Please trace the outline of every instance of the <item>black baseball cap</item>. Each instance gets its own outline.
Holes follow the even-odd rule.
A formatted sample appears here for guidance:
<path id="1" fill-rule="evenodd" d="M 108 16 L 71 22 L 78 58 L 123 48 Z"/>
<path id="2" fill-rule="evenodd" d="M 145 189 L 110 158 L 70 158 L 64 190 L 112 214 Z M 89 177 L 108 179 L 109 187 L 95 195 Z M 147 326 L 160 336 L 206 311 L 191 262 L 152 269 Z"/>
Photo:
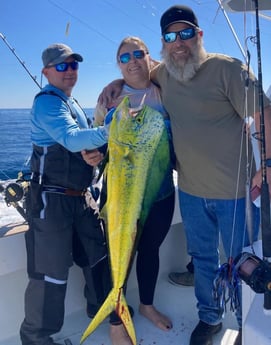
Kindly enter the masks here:
<path id="1" fill-rule="evenodd" d="M 166 10 L 162 16 L 160 22 L 161 30 L 162 34 L 164 34 L 169 26 L 175 23 L 177 23 L 181 22 L 186 23 L 194 27 L 199 27 L 197 18 L 194 13 L 192 9 L 186 6 L 180 5 L 175 5 Z"/>

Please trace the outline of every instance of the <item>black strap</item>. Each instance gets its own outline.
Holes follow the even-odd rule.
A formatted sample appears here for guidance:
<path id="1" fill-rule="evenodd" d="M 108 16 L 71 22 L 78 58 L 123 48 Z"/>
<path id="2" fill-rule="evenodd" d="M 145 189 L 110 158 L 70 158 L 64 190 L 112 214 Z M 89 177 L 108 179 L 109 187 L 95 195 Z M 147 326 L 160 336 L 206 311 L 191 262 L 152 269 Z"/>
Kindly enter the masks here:
<path id="1" fill-rule="evenodd" d="M 76 190 L 68 188 L 58 186 L 44 185 L 43 184 L 42 190 L 45 192 L 59 194 L 70 196 L 83 196 L 85 195 L 87 190 L 86 189 L 82 190 Z"/>
<path id="2" fill-rule="evenodd" d="M 50 95 L 58 97 L 66 104 L 69 109 L 69 110 L 71 114 L 72 118 L 76 120 L 77 118 L 75 114 L 69 104 L 66 99 L 52 90 L 48 90 L 46 91 L 42 91 L 38 93 L 35 97 L 35 99 L 40 96 L 43 95 Z M 86 114 L 84 110 L 79 103 L 75 98 L 73 98 L 82 111 L 85 117 L 89 127 L 89 129 L 92 125 L 92 123 L 88 116 Z"/>

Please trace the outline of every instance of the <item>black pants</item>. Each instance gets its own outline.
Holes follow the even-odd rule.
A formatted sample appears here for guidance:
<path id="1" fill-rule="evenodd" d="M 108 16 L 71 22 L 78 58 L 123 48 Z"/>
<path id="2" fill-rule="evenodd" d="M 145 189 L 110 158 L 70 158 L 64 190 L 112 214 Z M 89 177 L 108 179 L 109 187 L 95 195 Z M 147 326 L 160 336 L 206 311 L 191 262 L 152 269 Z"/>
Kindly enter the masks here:
<path id="1" fill-rule="evenodd" d="M 63 325 L 64 315 L 64 306 L 69 269 L 73 262 L 73 242 L 74 232 L 76 232 L 84 248 L 89 265 L 93 267 L 105 257 L 107 252 L 103 232 L 101 231 L 100 222 L 92 209 L 88 207 L 84 197 L 75 197 L 49 193 L 42 193 L 42 203 L 39 210 L 35 209 L 35 213 L 31 215 L 31 209 L 28 210 L 29 224 L 29 229 L 25 235 L 27 254 L 27 267 L 29 278 L 29 282 L 25 294 L 25 317 L 20 330 L 20 334 L 23 345 L 48 345 L 52 344 L 51 335 L 59 331 Z M 93 281 L 89 284 L 93 289 Z"/>
<path id="2" fill-rule="evenodd" d="M 78 266 L 82 268 L 85 280 L 84 295 L 87 301 L 88 305 L 96 309 L 98 309 L 101 305 L 110 290 L 111 286 L 111 276 L 107 257 L 100 261 L 92 267 L 90 266 L 87 254 L 77 232 L 74 232 L 73 237 L 73 260 Z"/>
<path id="3" fill-rule="evenodd" d="M 159 271 L 159 249 L 165 238 L 170 228 L 174 211 L 175 193 L 162 200 L 155 202 L 151 209 L 140 238 L 137 249 L 137 255 L 136 268 L 139 292 L 140 302 L 146 305 L 152 305 L 153 303 L 154 293 Z"/>

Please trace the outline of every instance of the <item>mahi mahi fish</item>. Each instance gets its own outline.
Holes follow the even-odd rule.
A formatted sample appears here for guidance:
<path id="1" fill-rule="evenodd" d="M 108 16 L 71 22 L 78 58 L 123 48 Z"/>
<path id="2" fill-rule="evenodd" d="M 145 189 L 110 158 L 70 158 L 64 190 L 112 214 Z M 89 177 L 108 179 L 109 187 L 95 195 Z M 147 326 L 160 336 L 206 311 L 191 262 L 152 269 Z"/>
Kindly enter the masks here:
<path id="1" fill-rule="evenodd" d="M 129 99 L 127 95 L 115 110 L 110 127 L 108 143 L 109 157 L 106 170 L 107 200 L 101 211 L 101 216 L 104 220 L 108 244 L 112 282 L 112 288 L 103 304 L 81 337 L 81 344 L 113 310 L 117 312 L 133 344 L 136 345 L 136 337 L 133 323 L 128 308 L 123 289 L 129 274 L 140 233 L 148 215 L 151 207 L 157 196 L 163 180 L 169 168 L 170 162 L 169 145 L 167 132 L 162 114 L 146 105 L 139 111 L 133 112 L 129 105 Z"/>

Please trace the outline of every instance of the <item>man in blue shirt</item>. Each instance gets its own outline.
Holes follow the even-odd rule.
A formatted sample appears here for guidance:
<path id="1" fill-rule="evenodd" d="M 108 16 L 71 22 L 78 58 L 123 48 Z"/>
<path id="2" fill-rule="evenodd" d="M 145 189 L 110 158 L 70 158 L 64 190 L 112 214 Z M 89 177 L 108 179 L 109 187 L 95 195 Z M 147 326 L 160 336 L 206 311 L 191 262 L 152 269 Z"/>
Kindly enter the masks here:
<path id="1" fill-rule="evenodd" d="M 88 119 L 79 104 L 72 96 L 72 91 L 77 81 L 79 64 L 83 59 L 81 55 L 73 52 L 70 47 L 63 44 L 53 44 L 43 51 L 42 58 L 44 66 L 42 72 L 49 82 L 34 99 L 31 118 L 31 137 L 33 145 L 33 150 L 31 158 L 31 169 L 32 175 L 27 200 L 27 212 L 29 228 L 25 235 L 27 255 L 27 266 L 29 281 L 25 294 L 25 317 L 20 330 L 22 345 L 57 345 L 50 336 L 60 331 L 63 324 L 64 316 L 64 305 L 69 269 L 74 259 L 73 254 L 76 241 L 82 245 L 83 253 L 79 251 L 76 260 L 83 269 L 88 287 L 93 290 L 91 268 L 96 268 L 97 264 L 103 262 L 107 253 L 103 231 L 97 213 L 87 201 L 86 195 L 93 178 L 93 167 L 85 163 L 79 151 L 86 150 L 95 150 L 107 143 L 107 131 L 105 127 L 90 128 Z M 97 291 L 101 299 L 104 297 L 102 291 Z"/>

